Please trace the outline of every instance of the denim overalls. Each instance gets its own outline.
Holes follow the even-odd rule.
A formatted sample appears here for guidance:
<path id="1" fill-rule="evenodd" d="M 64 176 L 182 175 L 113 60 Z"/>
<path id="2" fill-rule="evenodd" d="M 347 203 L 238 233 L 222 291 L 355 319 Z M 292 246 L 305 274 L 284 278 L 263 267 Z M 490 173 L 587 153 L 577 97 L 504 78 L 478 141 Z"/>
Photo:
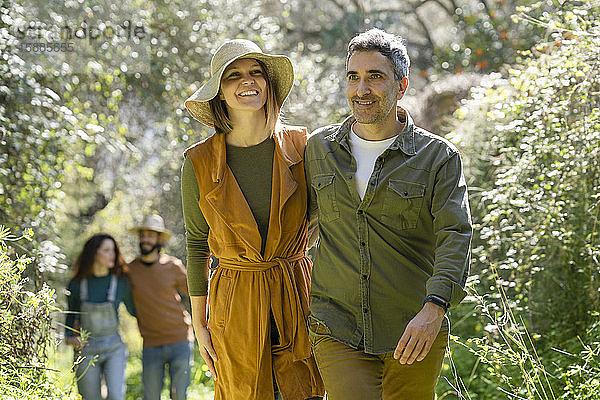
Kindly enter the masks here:
<path id="1" fill-rule="evenodd" d="M 100 303 L 88 302 L 88 279 L 82 279 L 80 283 L 81 312 L 80 319 L 82 329 L 90 334 L 81 352 L 81 360 L 76 368 L 77 381 L 79 392 L 84 400 L 99 400 L 103 399 L 101 392 L 101 376 L 104 376 L 109 400 L 125 400 L 125 370 L 127 355 L 126 346 L 122 341 L 118 332 L 118 322 L 114 304 L 117 290 L 118 278 L 112 274 L 106 302 Z"/>

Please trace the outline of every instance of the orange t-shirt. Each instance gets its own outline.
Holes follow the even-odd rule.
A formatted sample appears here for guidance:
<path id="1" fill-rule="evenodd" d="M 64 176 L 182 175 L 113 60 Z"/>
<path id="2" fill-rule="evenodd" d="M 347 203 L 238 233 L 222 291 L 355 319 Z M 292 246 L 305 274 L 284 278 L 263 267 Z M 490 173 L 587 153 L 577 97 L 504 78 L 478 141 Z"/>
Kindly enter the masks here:
<path id="1" fill-rule="evenodd" d="M 181 260 L 165 254 L 161 254 L 158 260 L 153 265 L 145 265 L 138 257 L 129 264 L 129 273 L 139 330 L 142 337 L 144 347 L 152 347 L 194 340 L 191 318 L 181 302 L 181 297 L 177 290 L 188 295 L 186 270 Z"/>

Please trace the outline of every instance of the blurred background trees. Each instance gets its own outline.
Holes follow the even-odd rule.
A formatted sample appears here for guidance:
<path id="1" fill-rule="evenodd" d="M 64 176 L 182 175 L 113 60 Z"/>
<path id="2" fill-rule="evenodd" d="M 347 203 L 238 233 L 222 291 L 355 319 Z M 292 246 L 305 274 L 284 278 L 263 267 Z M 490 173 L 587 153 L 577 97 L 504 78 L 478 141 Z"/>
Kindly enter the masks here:
<path id="1" fill-rule="evenodd" d="M 63 304 L 67 267 L 87 237 L 101 229 L 117 237 L 128 259 L 136 254 L 137 241 L 125 232 L 148 212 L 159 212 L 174 235 L 165 251 L 185 260 L 185 242 L 180 203 L 180 170 L 183 150 L 211 133 L 184 110 L 183 101 L 209 77 L 210 56 L 224 40 L 241 36 L 257 42 L 265 51 L 291 56 L 296 70 L 296 83 L 283 111 L 288 122 L 314 128 L 340 120 L 349 113 L 344 92 L 345 45 L 358 32 L 376 26 L 406 36 L 412 62 L 409 93 L 402 101 L 418 124 L 448 137 L 460 147 L 467 166 L 475 230 L 470 300 L 452 313 L 453 333 L 462 339 L 451 346 L 455 369 L 448 362 L 438 389 L 440 398 L 501 399 L 509 392 L 524 398 L 545 398 L 529 388 L 521 368 L 512 369 L 501 339 L 508 308 L 521 317 L 513 327 L 519 335 L 529 329 L 541 360 L 551 372 L 549 380 L 556 398 L 596 398 L 598 365 L 589 360 L 589 354 L 598 354 L 599 264 L 598 223 L 599 201 L 598 51 L 599 45 L 598 4 L 592 1 L 436 0 L 395 1 L 323 0 L 271 0 L 238 2 L 221 0 L 128 0 L 119 2 L 77 1 L 3 0 L 0 13 L 0 222 L 18 234 L 34 228 L 35 240 L 12 246 L 18 254 L 28 253 L 34 260 L 23 273 L 40 288 L 44 282 L 57 290 L 57 302 Z M 101 24 L 144 29 L 144 38 L 120 40 L 73 39 L 75 52 L 34 53 L 19 48 L 20 43 L 38 41 L 67 24 L 88 35 Z M 197 380 L 204 376 L 200 361 L 195 371 Z M 484 354 L 497 354 L 493 362 Z"/>

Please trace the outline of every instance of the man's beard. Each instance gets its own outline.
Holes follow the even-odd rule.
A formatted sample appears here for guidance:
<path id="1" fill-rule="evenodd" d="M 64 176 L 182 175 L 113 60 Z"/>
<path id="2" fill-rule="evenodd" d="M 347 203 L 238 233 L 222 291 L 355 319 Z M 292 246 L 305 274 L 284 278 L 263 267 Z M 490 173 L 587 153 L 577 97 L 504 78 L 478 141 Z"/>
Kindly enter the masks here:
<path id="1" fill-rule="evenodd" d="M 392 95 L 388 93 L 388 96 L 381 96 L 369 95 L 362 98 L 358 96 L 354 96 L 348 100 L 354 117 L 358 123 L 367 125 L 380 123 L 386 120 L 392 112 L 395 116 L 396 111 L 397 101 Z M 369 112 L 365 112 L 356 106 L 354 102 L 355 100 L 370 101 L 377 101 L 377 108 Z"/>
<path id="2" fill-rule="evenodd" d="M 149 249 L 144 248 L 143 243 L 140 243 L 139 245 L 141 254 L 143 255 L 147 255 L 151 253 L 156 249 L 160 253 L 162 246 L 159 242 L 155 244 Z"/>

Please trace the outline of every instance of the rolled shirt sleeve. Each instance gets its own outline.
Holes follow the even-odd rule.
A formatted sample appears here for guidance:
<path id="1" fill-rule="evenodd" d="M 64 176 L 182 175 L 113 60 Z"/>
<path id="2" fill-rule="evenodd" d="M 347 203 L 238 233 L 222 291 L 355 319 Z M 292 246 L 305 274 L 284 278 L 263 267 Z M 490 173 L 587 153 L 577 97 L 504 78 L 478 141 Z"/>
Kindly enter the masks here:
<path id="1" fill-rule="evenodd" d="M 427 295 L 437 295 L 447 300 L 451 306 L 457 305 L 466 295 L 464 288 L 469 271 L 470 259 L 470 248 L 472 233 L 472 223 L 469 209 L 467 187 L 462 170 L 462 163 L 459 155 L 456 151 L 439 169 L 436 174 L 431 211 L 433 218 L 433 226 L 436 239 L 433 274 L 426 282 Z"/>

